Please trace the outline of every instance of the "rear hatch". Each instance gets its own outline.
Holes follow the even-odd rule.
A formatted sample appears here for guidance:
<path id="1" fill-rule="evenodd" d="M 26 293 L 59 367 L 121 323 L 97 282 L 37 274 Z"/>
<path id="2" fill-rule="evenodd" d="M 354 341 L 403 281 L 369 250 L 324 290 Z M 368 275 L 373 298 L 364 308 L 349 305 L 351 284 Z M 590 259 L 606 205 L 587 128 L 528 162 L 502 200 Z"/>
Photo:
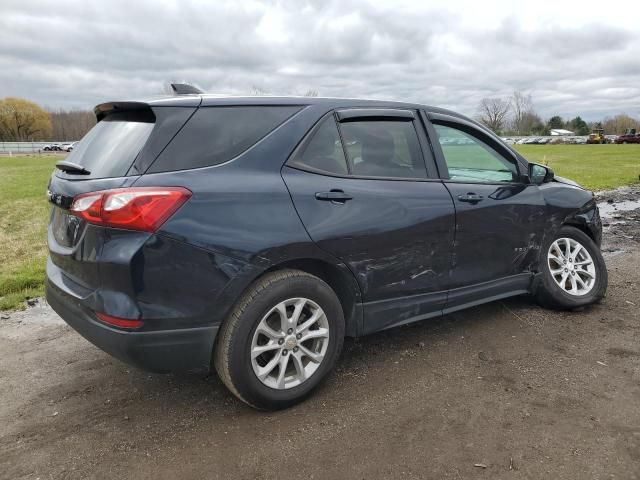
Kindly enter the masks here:
<path id="1" fill-rule="evenodd" d="M 48 199 L 53 204 L 48 233 L 50 262 L 47 268 L 49 276 L 58 278 L 58 283 L 76 297 L 85 297 L 102 284 L 100 278 L 99 258 L 106 241 L 116 235 L 109 235 L 105 228 L 89 223 L 70 211 L 74 198 L 86 193 L 131 186 L 194 112 L 196 107 L 153 107 L 146 103 L 132 102 L 115 102 L 99 105 L 96 109 L 98 123 L 75 147 L 52 174 L 48 188 Z M 122 234 L 141 243 L 148 237 L 149 233 L 129 231 Z"/>

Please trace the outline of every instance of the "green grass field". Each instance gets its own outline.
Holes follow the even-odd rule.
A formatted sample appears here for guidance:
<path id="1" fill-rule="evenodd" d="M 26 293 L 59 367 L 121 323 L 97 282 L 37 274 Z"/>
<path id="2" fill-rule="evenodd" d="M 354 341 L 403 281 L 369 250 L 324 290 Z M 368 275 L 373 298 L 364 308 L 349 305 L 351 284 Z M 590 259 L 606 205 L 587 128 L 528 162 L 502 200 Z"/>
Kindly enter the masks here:
<path id="1" fill-rule="evenodd" d="M 54 165 L 59 158 L 51 157 L 0 157 L 0 310 L 19 308 L 28 297 L 43 296 L 43 283 L 46 254 L 46 228 L 49 216 L 50 206 L 46 200 L 46 187 Z"/>
<path id="2" fill-rule="evenodd" d="M 22 308 L 26 299 L 43 295 L 43 283 L 46 255 L 46 230 L 50 209 L 45 197 L 48 179 L 59 157 L 0 157 L 0 246 L 0 310 Z M 529 160 L 550 165 L 558 175 L 573 179 L 590 189 L 599 190 L 637 183 L 640 172 L 640 145 L 517 145 L 517 149 Z"/>
<path id="3" fill-rule="evenodd" d="M 592 190 L 601 190 L 612 189 L 622 185 L 627 185 L 639 183 L 640 169 L 640 145 L 515 145 L 514 147 L 529 161 L 548 165 L 560 176 L 572 179 Z"/>

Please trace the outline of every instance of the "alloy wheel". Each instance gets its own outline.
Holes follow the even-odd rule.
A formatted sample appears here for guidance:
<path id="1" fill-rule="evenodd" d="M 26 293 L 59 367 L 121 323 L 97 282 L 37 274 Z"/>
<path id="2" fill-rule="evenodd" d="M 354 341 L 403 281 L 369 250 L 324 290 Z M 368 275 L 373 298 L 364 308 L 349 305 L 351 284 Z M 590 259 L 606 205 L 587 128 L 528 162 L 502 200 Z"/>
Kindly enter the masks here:
<path id="1" fill-rule="evenodd" d="M 596 270 L 594 261 L 586 248 L 579 242 L 572 238 L 565 237 L 555 240 L 551 245 L 548 252 L 548 267 L 552 277 L 557 285 L 565 292 L 571 295 L 578 296 L 586 295 L 592 290 L 596 282 Z"/>
<path id="2" fill-rule="evenodd" d="M 250 352 L 253 370 L 258 379 L 268 387 L 280 390 L 294 387 L 308 380 L 319 368 L 326 354 L 329 342 L 329 324 L 325 313 L 318 304 L 307 298 L 291 298 L 278 303 L 260 321 L 253 335 Z"/>

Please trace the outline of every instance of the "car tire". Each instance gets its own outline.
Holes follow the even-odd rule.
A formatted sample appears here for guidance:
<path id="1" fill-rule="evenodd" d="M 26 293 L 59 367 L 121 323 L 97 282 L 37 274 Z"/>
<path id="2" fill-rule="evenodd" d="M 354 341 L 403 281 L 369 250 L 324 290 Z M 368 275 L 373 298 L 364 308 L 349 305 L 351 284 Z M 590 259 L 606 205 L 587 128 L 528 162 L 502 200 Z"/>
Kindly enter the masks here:
<path id="1" fill-rule="evenodd" d="M 536 299 L 541 305 L 556 309 L 574 309 L 598 302 L 605 296 L 608 284 L 608 275 L 606 265 L 599 248 L 590 237 L 580 230 L 569 226 L 563 226 L 542 248 L 539 269 L 542 276 L 536 292 Z M 570 248 L 567 256 L 567 241 Z"/>
<path id="2" fill-rule="evenodd" d="M 323 381 L 334 366 L 340 354 L 344 339 L 345 325 L 342 307 L 335 293 L 330 286 L 319 278 L 302 271 L 288 269 L 269 273 L 254 282 L 241 297 L 219 330 L 213 357 L 215 367 L 223 383 L 242 401 L 255 408 L 263 410 L 276 410 L 289 407 L 303 400 Z M 306 324 L 315 318 L 317 323 L 304 328 Z M 259 355 L 256 354 L 266 348 L 270 349 Z"/>

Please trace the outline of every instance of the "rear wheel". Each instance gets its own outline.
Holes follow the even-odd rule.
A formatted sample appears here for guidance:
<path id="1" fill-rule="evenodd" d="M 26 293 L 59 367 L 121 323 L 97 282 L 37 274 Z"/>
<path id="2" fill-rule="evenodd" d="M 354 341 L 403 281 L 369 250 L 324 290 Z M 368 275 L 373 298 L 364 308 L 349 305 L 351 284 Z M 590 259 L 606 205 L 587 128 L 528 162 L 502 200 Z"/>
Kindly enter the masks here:
<path id="1" fill-rule="evenodd" d="M 268 274 L 253 284 L 243 296 L 221 328 L 214 354 L 214 364 L 221 379 L 236 396 L 248 404 L 259 409 L 274 410 L 288 407 L 303 400 L 327 375 L 333 367 L 340 353 L 344 337 L 344 319 L 341 306 L 333 290 L 319 278 L 298 270 L 284 270 Z"/>
<path id="2" fill-rule="evenodd" d="M 536 297 L 540 303 L 555 308 L 568 309 L 575 308 L 594 303 L 604 297 L 608 283 L 607 269 L 599 249 L 592 239 L 583 232 L 573 227 L 566 226 L 561 228 L 555 237 L 550 240 L 542 251 L 540 269 L 542 276 L 542 281 L 536 293 Z"/>

